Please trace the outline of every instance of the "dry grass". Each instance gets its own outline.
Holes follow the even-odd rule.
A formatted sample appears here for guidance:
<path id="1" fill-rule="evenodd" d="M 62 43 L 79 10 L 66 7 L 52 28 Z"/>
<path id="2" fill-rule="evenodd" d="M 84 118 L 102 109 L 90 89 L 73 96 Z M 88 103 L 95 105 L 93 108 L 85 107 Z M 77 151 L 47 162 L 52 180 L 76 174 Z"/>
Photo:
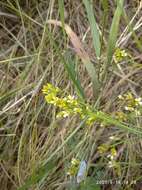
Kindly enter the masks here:
<path id="1" fill-rule="evenodd" d="M 142 179 L 141 164 L 142 158 L 141 153 L 142 147 L 141 136 L 136 135 L 120 128 L 112 124 L 107 127 L 101 127 L 98 121 L 88 128 L 77 116 L 61 119 L 56 119 L 57 108 L 47 104 L 41 91 L 43 85 L 48 82 L 63 89 L 65 94 L 78 95 L 77 87 L 69 74 L 70 69 L 69 64 L 74 68 L 75 74 L 75 78 L 79 78 L 87 101 L 91 106 L 108 114 L 113 118 L 114 114 L 122 108 L 123 104 L 118 101 L 118 95 L 129 91 L 136 97 L 142 97 L 142 81 L 141 77 L 142 71 L 142 42 L 141 31 L 142 23 L 142 1 L 124 1 L 125 12 L 122 13 L 116 45 L 125 50 L 131 55 L 117 64 L 113 62 L 108 66 L 107 61 L 107 55 L 108 41 L 111 23 L 116 7 L 116 2 L 112 0 L 107 0 L 102 2 L 108 2 L 108 8 L 100 1 L 94 0 L 93 7 L 100 34 L 101 46 L 100 50 L 101 54 L 100 59 L 97 58 L 93 44 L 91 31 L 84 5 L 81 0 L 65 0 L 63 5 L 61 0 L 37 1 L 0 0 L 0 42 L 1 46 L 0 55 L 0 190 L 15 190 L 19 188 L 39 190 L 55 189 L 59 190 L 66 189 L 75 189 L 80 188 L 67 176 L 67 172 L 70 162 L 73 157 L 83 160 L 86 159 L 89 167 L 88 176 L 92 176 L 95 181 L 114 179 L 119 179 L 122 184 L 102 184 L 95 188 L 108 189 L 140 189 Z M 110 148 L 115 147 L 117 154 L 115 160 L 119 165 L 119 169 L 107 167 L 109 160 L 107 157 L 110 152 L 109 150 L 100 154 L 97 148 L 105 144 Z M 129 119 L 126 124 L 130 127 L 135 130 L 139 129 L 141 134 L 142 121 L 141 118 L 137 119 Z M 59 24 L 61 28 L 56 26 L 55 20 L 61 21 Z M 92 63 L 95 67 L 95 71 L 92 71 Z M 49 24 L 53 18 L 53 25 Z M 107 77 L 106 74 L 106 64 L 107 66 Z M 92 188 L 88 186 L 88 190 Z"/>

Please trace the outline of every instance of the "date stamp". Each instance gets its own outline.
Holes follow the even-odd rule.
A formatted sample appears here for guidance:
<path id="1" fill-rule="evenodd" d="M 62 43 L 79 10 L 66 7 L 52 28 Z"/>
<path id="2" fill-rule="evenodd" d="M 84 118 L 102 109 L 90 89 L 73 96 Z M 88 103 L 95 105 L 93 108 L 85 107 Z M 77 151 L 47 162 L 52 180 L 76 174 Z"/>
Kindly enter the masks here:
<path id="1" fill-rule="evenodd" d="M 125 181 L 119 180 L 98 180 L 97 179 L 96 184 L 101 185 L 126 185 L 131 184 L 135 185 L 136 183 L 135 179 L 134 181 L 123 180 Z"/>

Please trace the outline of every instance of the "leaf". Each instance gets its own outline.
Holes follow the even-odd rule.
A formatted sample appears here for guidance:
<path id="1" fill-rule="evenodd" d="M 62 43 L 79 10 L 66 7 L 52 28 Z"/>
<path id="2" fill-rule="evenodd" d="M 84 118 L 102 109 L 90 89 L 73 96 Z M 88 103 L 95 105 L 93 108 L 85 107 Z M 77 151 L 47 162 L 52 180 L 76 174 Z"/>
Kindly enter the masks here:
<path id="1" fill-rule="evenodd" d="M 99 29 L 98 31 L 96 20 L 94 16 L 93 10 L 93 6 L 92 1 L 87 0 L 83 0 L 83 2 L 85 6 L 87 14 L 91 29 L 92 36 L 93 40 L 93 44 L 95 49 L 96 55 L 99 59 L 100 56 L 100 42 Z"/>
<path id="2" fill-rule="evenodd" d="M 93 84 L 94 93 L 96 97 L 96 99 L 99 93 L 100 87 L 100 83 L 98 79 L 98 76 L 96 70 L 94 66 L 91 62 L 89 56 L 85 50 L 84 49 L 79 39 L 75 33 L 70 27 L 69 25 L 65 24 L 65 30 L 72 43 L 74 47 L 75 51 L 80 58 L 84 64 Z M 62 23 L 60 21 L 54 20 L 48 20 L 47 23 L 50 24 L 56 25 L 62 27 Z"/>
<path id="3" fill-rule="evenodd" d="M 60 17 L 62 25 L 63 32 L 64 38 L 65 36 L 65 31 L 64 27 L 65 23 L 64 10 L 64 0 L 58 0 L 59 8 Z"/>
<path id="4" fill-rule="evenodd" d="M 65 56 L 67 61 L 66 66 L 65 66 L 70 78 L 72 81 L 74 85 L 77 90 L 79 97 L 82 97 L 80 98 L 85 99 L 85 96 L 84 91 L 81 85 L 81 83 L 78 77 L 77 76 L 76 70 L 75 69 L 75 65 L 73 61 L 73 57 L 72 59 L 69 54 L 66 54 Z"/>
<path id="5" fill-rule="evenodd" d="M 137 128 L 137 127 L 130 126 L 122 122 L 121 122 L 118 120 L 114 118 L 113 118 L 109 115 L 103 112 L 99 112 L 96 114 L 96 118 L 99 119 L 106 124 L 111 125 L 113 125 L 128 132 L 129 133 L 136 135 L 140 137 L 142 137 L 142 132 L 141 128 Z"/>
<path id="6" fill-rule="evenodd" d="M 117 37 L 119 26 L 120 18 L 123 10 L 123 6 L 124 0 L 118 0 L 117 3 L 118 1 L 117 6 L 117 8 L 114 15 L 111 26 L 110 31 L 108 44 L 107 57 L 107 66 L 111 64 L 112 59 L 115 48 Z"/>

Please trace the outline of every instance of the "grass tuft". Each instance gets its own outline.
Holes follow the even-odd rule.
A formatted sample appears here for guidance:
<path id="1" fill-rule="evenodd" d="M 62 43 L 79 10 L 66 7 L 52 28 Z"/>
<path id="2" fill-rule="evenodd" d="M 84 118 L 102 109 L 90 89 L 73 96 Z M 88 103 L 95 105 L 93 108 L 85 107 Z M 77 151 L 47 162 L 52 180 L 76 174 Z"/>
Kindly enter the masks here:
<path id="1" fill-rule="evenodd" d="M 141 74 L 142 68 L 141 63 L 142 59 L 141 52 L 142 47 L 141 30 L 142 21 L 141 17 L 142 1 L 129 1 L 119 0 L 115 1 L 105 0 L 98 1 L 86 0 L 66 1 L 62 0 L 36 1 L 0 0 L 0 41 L 1 45 L 0 54 L 0 173 L 0 190 L 43 190 L 86 189 L 90 190 L 125 189 L 140 189 L 142 180 L 141 165 L 141 154 L 142 148 L 141 144 L 142 130 L 142 83 Z"/>

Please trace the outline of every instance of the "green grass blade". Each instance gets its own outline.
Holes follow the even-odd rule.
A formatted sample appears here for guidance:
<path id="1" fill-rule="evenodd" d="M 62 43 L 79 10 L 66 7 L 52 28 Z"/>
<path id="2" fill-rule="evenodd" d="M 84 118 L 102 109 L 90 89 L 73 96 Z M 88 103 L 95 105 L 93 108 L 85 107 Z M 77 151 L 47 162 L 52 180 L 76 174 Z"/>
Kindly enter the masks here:
<path id="1" fill-rule="evenodd" d="M 93 91 L 95 96 L 94 99 L 95 97 L 95 101 L 98 97 L 100 90 L 100 83 L 98 79 L 98 75 L 94 66 L 90 60 L 89 59 L 85 59 L 83 62 L 86 68 L 86 70 L 87 70 L 90 77 L 92 81 L 93 87 Z"/>
<path id="2" fill-rule="evenodd" d="M 92 1 L 87 0 L 83 0 L 83 2 L 85 6 L 87 14 L 88 19 L 90 24 L 92 35 L 94 48 L 95 48 L 96 55 L 99 59 L 100 55 L 100 39 L 99 32 L 97 26 L 96 20 L 94 16 L 93 10 Z"/>
<path id="3" fill-rule="evenodd" d="M 66 69 L 71 80 L 72 80 L 73 84 L 75 87 L 77 91 L 79 96 L 81 99 L 85 99 L 85 96 L 84 91 L 81 85 L 80 80 L 76 78 L 77 75 L 75 69 L 73 65 L 72 60 L 68 60 L 67 64 L 66 62 L 65 65 Z"/>
<path id="4" fill-rule="evenodd" d="M 116 44 L 117 36 L 119 28 L 119 24 L 121 16 L 123 10 L 123 6 L 124 0 L 119 0 L 117 4 L 117 8 L 114 15 L 111 26 L 110 31 L 108 44 L 107 57 L 107 65 L 106 69 L 108 69 L 108 67 L 111 63 L 115 47 Z"/>
<path id="5" fill-rule="evenodd" d="M 116 119 L 111 117 L 111 116 L 107 114 L 102 112 L 98 112 L 98 115 L 97 113 L 96 118 L 100 119 L 101 121 L 109 125 L 109 124 L 112 125 L 113 125 L 131 134 L 138 135 L 136 136 L 142 137 L 142 130 L 138 128 L 129 126 L 124 123 L 123 123 Z"/>
<path id="6" fill-rule="evenodd" d="M 65 28 L 65 23 L 64 10 L 64 0 L 58 0 L 59 8 L 59 12 L 62 25 L 62 28 L 64 37 L 65 39 L 65 31 L 64 26 Z"/>
<path id="7" fill-rule="evenodd" d="M 81 84 L 79 80 L 80 79 L 76 79 L 76 75 L 77 75 L 72 65 L 74 63 L 71 63 L 71 60 L 67 59 L 69 58 L 64 57 L 60 51 L 60 50 L 57 45 L 53 38 L 53 36 L 51 32 L 47 29 L 46 31 L 48 34 L 50 38 L 50 40 L 53 45 L 53 46 L 60 57 L 61 61 L 61 62 L 64 66 L 64 67 L 66 70 L 69 76 L 69 77 L 72 81 L 74 86 L 77 91 L 78 94 L 81 99 L 85 99 L 85 96 L 83 88 L 82 89 Z"/>
<path id="8" fill-rule="evenodd" d="M 85 96 L 84 91 L 81 85 L 81 83 L 77 75 L 77 73 L 75 69 L 75 64 L 73 60 L 73 57 L 72 59 L 68 53 L 65 55 L 65 59 L 67 60 L 66 65 L 66 69 L 68 72 L 69 76 L 73 83 L 73 84 L 75 87 L 79 96 L 80 97 L 84 99 L 85 99 Z"/>

